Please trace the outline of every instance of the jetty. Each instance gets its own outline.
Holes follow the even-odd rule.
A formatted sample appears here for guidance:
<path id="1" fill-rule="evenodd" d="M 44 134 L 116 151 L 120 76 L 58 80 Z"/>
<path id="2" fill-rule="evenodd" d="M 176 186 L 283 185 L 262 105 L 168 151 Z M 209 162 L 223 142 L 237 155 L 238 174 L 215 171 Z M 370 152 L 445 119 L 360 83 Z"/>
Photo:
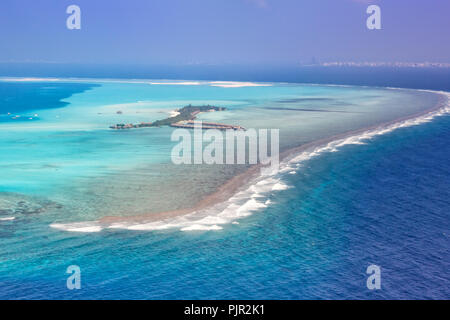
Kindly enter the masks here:
<path id="1" fill-rule="evenodd" d="M 236 131 L 240 130 L 244 131 L 247 130 L 243 127 L 238 125 L 230 125 L 218 123 L 206 122 L 202 122 L 190 120 L 188 121 L 181 121 L 170 125 L 171 127 L 182 128 L 192 129 L 196 128 L 207 129 L 228 130 L 236 130 Z"/>
<path id="2" fill-rule="evenodd" d="M 110 129 L 119 130 L 142 128 L 154 127 L 169 126 L 179 128 L 185 128 L 192 129 L 200 127 L 200 123 L 195 120 L 197 115 L 202 112 L 208 112 L 223 111 L 227 108 L 207 105 L 197 106 L 189 105 L 177 110 L 177 115 L 152 122 L 142 122 L 138 124 L 128 124 L 120 123 L 109 127 Z M 208 122 L 203 122 L 201 128 L 204 129 L 233 130 L 246 130 L 242 127 L 237 125 L 231 125 Z"/>
<path id="3" fill-rule="evenodd" d="M 137 128 L 153 127 L 152 123 L 140 123 L 138 124 L 117 124 L 109 127 L 112 129 L 119 130 Z"/>

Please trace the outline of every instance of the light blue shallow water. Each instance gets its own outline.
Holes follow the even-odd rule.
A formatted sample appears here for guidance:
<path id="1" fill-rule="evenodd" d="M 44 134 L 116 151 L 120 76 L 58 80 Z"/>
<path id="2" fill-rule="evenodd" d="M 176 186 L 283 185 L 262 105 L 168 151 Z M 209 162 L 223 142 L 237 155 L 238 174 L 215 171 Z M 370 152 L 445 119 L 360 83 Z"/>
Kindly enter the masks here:
<path id="1" fill-rule="evenodd" d="M 335 152 L 321 154 L 275 178 L 284 188 L 270 189 L 254 199 L 265 204 L 222 226 L 220 230 L 181 232 L 179 227 L 153 231 L 109 229 L 91 233 L 68 232 L 48 227 L 53 222 L 88 221 L 110 214 L 119 215 L 165 210 L 189 204 L 212 190 L 235 172 L 214 168 L 177 168 L 168 162 L 171 146 L 169 128 L 130 131 L 123 134 L 107 130 L 107 125 L 121 118 L 115 112 L 120 109 L 128 120 L 165 118 L 170 111 L 187 103 L 206 103 L 224 105 L 230 109 L 223 113 L 206 114 L 202 118 L 258 128 L 280 127 L 281 147 L 286 148 L 349 130 L 365 127 L 418 112 L 436 103 L 436 96 L 429 93 L 379 89 L 282 85 L 270 87 L 227 88 L 206 86 L 167 86 L 130 83 L 101 83 L 101 86 L 73 95 L 65 100 L 71 104 L 61 109 L 31 110 L 39 113 L 39 120 L 18 122 L 10 118 L 1 127 L 1 149 L 0 208 L 4 217 L 14 215 L 16 220 L 0 221 L 0 298 L 94 298 L 173 299 L 260 298 L 268 299 L 327 298 L 449 298 L 449 278 L 446 272 L 449 265 L 449 152 L 445 139 L 450 131 L 449 116 L 439 117 L 428 123 L 399 129 L 370 139 L 363 145 L 345 145 Z M 382 267 L 382 290 L 374 292 L 365 287 L 365 270 L 370 263 Z M 82 273 L 82 290 L 72 292 L 66 288 L 66 267 L 73 264 L 80 266 Z M 193 172 L 200 181 L 210 181 L 212 177 L 220 176 L 208 185 L 179 181 Z M 287 108 L 321 109 L 322 112 L 292 111 Z"/>

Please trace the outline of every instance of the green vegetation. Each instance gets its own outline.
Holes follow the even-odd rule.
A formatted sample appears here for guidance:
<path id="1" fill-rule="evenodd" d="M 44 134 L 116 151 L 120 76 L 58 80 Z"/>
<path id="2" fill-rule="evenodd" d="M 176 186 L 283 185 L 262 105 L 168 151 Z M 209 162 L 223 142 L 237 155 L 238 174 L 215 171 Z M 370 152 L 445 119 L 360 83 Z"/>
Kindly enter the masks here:
<path id="1" fill-rule="evenodd" d="M 175 123 L 182 121 L 194 120 L 197 114 L 201 112 L 218 111 L 222 111 L 226 109 L 223 107 L 217 107 L 208 105 L 200 106 L 195 106 L 189 105 L 177 110 L 180 113 L 174 117 L 170 117 L 162 120 L 158 120 L 152 123 L 128 124 L 117 124 L 109 127 L 112 129 L 118 130 L 127 129 L 149 127 L 154 127 L 169 126 Z"/>
<path id="2" fill-rule="evenodd" d="M 174 117 L 170 117 L 162 120 L 158 120 L 152 123 L 152 126 L 163 126 L 170 125 L 182 121 L 186 121 L 195 119 L 196 115 L 201 112 L 218 111 L 222 111 L 226 109 L 222 107 L 217 107 L 208 105 L 204 106 L 196 106 L 188 105 L 177 111 L 181 114 Z"/>

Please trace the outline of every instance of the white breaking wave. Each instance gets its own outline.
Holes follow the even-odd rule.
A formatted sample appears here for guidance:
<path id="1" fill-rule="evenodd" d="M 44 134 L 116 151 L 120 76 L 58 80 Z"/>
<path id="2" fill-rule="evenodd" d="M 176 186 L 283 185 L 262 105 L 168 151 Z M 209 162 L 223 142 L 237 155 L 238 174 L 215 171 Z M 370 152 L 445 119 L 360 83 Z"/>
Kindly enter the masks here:
<path id="1" fill-rule="evenodd" d="M 167 85 L 178 86 L 176 85 L 191 86 L 208 85 L 210 86 L 228 88 L 251 87 L 263 87 L 272 86 L 272 84 L 268 83 L 245 82 L 235 81 L 207 81 L 185 80 L 153 79 L 125 79 L 103 78 L 50 78 L 28 77 L 0 77 L 0 81 L 9 82 L 60 82 L 58 81 L 81 83 L 87 82 L 90 83 L 125 83 L 138 84 L 161 85 Z"/>
<path id="2" fill-rule="evenodd" d="M 178 82 L 151 82 L 148 84 L 155 85 L 188 85 L 186 86 L 195 85 L 202 85 L 202 82 L 192 81 L 187 81 L 181 82 L 182 81 Z"/>
<path id="3" fill-rule="evenodd" d="M 201 231 L 218 230 L 222 230 L 223 228 L 219 226 L 215 225 L 209 226 L 198 224 L 199 225 L 194 225 L 187 227 L 181 228 L 181 231 Z"/>
<path id="4" fill-rule="evenodd" d="M 291 158 L 280 163 L 280 170 L 275 174 L 260 176 L 246 189 L 238 192 L 226 201 L 210 208 L 184 215 L 159 221 L 145 223 L 131 222 L 122 222 L 104 226 L 95 221 L 63 224 L 52 224 L 51 227 L 63 230 L 77 232 L 98 232 L 104 229 L 120 229 L 150 231 L 172 229 L 178 229 L 182 231 L 211 231 L 224 229 L 220 225 L 229 224 L 238 224 L 237 220 L 251 215 L 273 204 L 269 197 L 275 192 L 279 192 L 290 188 L 286 183 L 282 181 L 284 173 L 295 174 L 297 169 L 306 161 L 328 152 L 336 152 L 342 147 L 348 145 L 360 145 L 375 137 L 388 133 L 400 128 L 418 125 L 429 122 L 436 117 L 450 113 L 450 93 L 444 92 L 437 92 L 445 96 L 446 101 L 442 107 L 419 116 L 371 129 L 332 141 L 326 144 L 305 150 Z"/>
<path id="5" fill-rule="evenodd" d="M 76 223 L 58 224 L 52 224 L 49 226 L 56 229 L 65 230 L 63 231 L 78 232 L 85 233 L 98 232 L 102 230 L 102 228 L 99 223 L 94 221 L 95 222 L 80 222 Z"/>
<path id="6" fill-rule="evenodd" d="M 15 220 L 15 217 L 13 216 L 9 217 L 2 217 L 1 216 L 0 221 L 10 221 Z"/>
<path id="7" fill-rule="evenodd" d="M 416 117 L 403 120 L 387 125 L 367 130 L 363 132 L 330 142 L 323 146 L 316 147 L 312 150 L 304 151 L 287 162 L 291 164 L 298 164 L 306 160 L 308 160 L 321 154 L 327 152 L 336 152 L 341 147 L 348 145 L 359 145 L 366 144 L 367 141 L 375 137 L 389 133 L 397 129 L 414 126 L 429 122 L 435 118 L 450 113 L 450 93 L 444 92 L 438 92 L 445 96 L 447 100 L 443 107 Z M 292 166 L 288 166 L 283 170 L 293 170 Z"/>
<path id="8" fill-rule="evenodd" d="M 26 78 L 8 77 L 4 78 L 0 78 L 0 81 L 15 82 L 54 82 L 61 81 L 61 79 L 57 78 L 31 78 L 33 77 Z"/>
<path id="9" fill-rule="evenodd" d="M 272 187 L 273 192 L 274 191 L 285 190 L 289 188 L 289 186 L 283 183 L 280 182 L 276 184 Z"/>
<path id="10" fill-rule="evenodd" d="M 212 81 L 214 82 L 210 82 L 210 85 L 214 87 L 231 88 L 250 87 L 262 87 L 273 86 L 270 84 L 263 83 L 246 82 L 226 81 Z"/>

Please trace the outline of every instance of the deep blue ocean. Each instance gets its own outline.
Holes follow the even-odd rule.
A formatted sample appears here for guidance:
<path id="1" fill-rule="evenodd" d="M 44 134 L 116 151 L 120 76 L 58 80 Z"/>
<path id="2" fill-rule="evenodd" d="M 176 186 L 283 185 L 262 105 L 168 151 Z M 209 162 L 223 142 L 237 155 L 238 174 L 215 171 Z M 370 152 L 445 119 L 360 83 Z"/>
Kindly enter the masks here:
<path id="1" fill-rule="evenodd" d="M 8 113 L 22 113 L 30 110 L 56 108 L 61 108 L 68 105 L 68 103 L 61 100 L 69 97 L 74 94 L 82 92 L 96 86 L 91 84 L 77 83 L 61 83 L 56 86 L 40 83 L 13 83 L 3 82 L 0 87 L 0 115 L 4 115 Z M 7 121 L 11 117 L 6 117 L 2 120 Z"/>
<path id="2" fill-rule="evenodd" d="M 450 207 L 450 147 L 447 142 L 450 132 L 450 116 L 445 116 L 420 126 L 405 128 L 377 138 L 367 145 L 346 147 L 337 153 L 325 154 L 313 160 L 289 182 L 296 186 L 277 195 L 276 205 L 248 218 L 245 224 L 231 227 L 222 232 L 187 234 L 179 232 L 120 232 L 83 235 L 75 234 L 63 241 L 70 241 L 70 246 L 60 243 L 63 250 L 56 252 L 49 250 L 49 255 L 29 258 L 35 266 L 36 278 L 29 275 L 20 281 L 8 279 L 8 275 L 1 274 L 0 298 L 115 299 L 250 299 L 444 299 L 450 296 L 450 221 L 449 217 Z M 82 264 L 82 290 L 69 291 L 65 287 L 66 277 L 58 262 Z M 366 269 L 371 263 L 381 267 L 382 290 L 371 291 L 366 288 Z M 77 256 L 81 249 L 84 253 L 82 257 Z"/>
<path id="3" fill-rule="evenodd" d="M 450 116 L 446 115 L 423 124 L 400 129 L 372 139 L 363 145 L 348 145 L 335 152 L 323 154 L 306 162 L 297 173 L 288 177 L 291 188 L 278 192 L 272 200 L 274 204 L 247 218 L 241 223 L 219 231 L 191 233 L 164 231 L 118 231 L 87 234 L 69 233 L 48 235 L 42 231 L 49 229 L 46 223 L 20 221 L 20 228 L 10 222 L 1 222 L 0 239 L 14 236 L 39 242 L 41 252 L 31 252 L 25 261 L 15 261 L 14 253 L 0 259 L 0 298 L 5 299 L 325 299 L 450 299 L 450 293 L 450 127 Z M 82 290 L 67 290 L 65 268 L 71 264 L 82 265 Z M 371 263 L 381 267 L 381 289 L 372 291 L 366 288 L 366 269 Z M 5 273 L 4 265 L 16 265 L 14 274 Z M 53 95 L 58 102 L 66 93 Z M 24 251 L 36 244 L 24 243 Z M 89 88 L 79 87 L 69 94 Z"/>

